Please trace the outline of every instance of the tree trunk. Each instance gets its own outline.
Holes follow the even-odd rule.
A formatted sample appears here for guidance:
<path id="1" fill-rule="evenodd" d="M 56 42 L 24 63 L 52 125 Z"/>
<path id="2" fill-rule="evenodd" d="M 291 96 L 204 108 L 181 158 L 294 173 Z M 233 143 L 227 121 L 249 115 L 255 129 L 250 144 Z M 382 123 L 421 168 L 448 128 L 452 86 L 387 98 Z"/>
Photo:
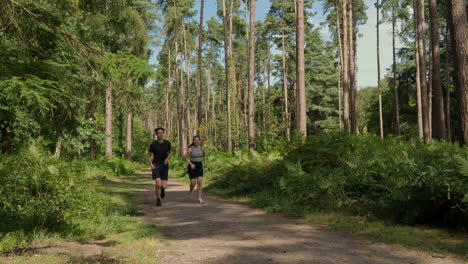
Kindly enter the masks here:
<path id="1" fill-rule="evenodd" d="M 431 23 L 430 27 L 431 31 L 431 42 L 432 64 L 432 74 L 431 74 L 433 97 L 432 98 L 432 129 L 431 129 L 433 138 L 438 139 L 446 139 L 445 118 L 443 96 L 441 81 L 440 59 L 439 40 L 438 22 L 437 5 L 436 0 L 430 0 L 430 7 Z"/>
<path id="2" fill-rule="evenodd" d="M 267 93 L 269 96 L 270 92 L 270 86 L 271 68 L 271 53 L 270 42 L 271 41 L 267 40 L 268 57 L 267 68 Z M 268 116 L 271 116 L 270 106 L 269 104 L 265 107 L 267 107 Z"/>
<path id="3" fill-rule="evenodd" d="M 124 115 L 123 111 L 117 111 L 117 120 L 116 125 L 117 123 L 117 128 L 118 132 L 117 139 L 118 152 L 120 152 L 120 158 L 124 158 L 124 148 L 125 150 L 124 141 L 124 132 L 125 134 L 124 128 L 125 130 L 124 123 Z"/>
<path id="4" fill-rule="evenodd" d="M 190 132 L 192 128 L 196 128 L 196 124 L 197 120 L 194 120 L 195 124 L 193 126 L 191 123 L 192 121 L 190 109 L 190 59 L 190 55 L 187 50 L 187 42 L 185 25 L 186 24 L 182 23 L 183 37 L 184 52 L 185 68 L 186 77 L 187 81 L 186 86 L 187 87 L 186 92 L 184 110 L 185 108 L 185 122 L 186 132 Z M 187 143 L 188 143 L 190 139 L 190 135 L 188 138 L 187 136 Z M 196 131 L 193 132 L 196 133 Z"/>
<path id="5" fill-rule="evenodd" d="M 358 132 L 357 117 L 357 97 L 356 76 L 355 53 L 355 42 L 354 40 L 355 36 L 354 13 L 354 9 L 353 0 L 349 0 L 348 5 L 349 3 L 348 27 L 349 25 L 349 88 L 350 110 L 351 132 L 356 133 Z"/>
<path id="6" fill-rule="evenodd" d="M 201 0 L 200 16 L 199 31 L 199 43 L 198 56 L 198 80 L 196 89 L 196 107 L 197 123 L 198 121 L 197 127 L 198 131 L 198 127 L 202 124 L 202 100 L 201 95 L 202 79 L 203 81 L 202 74 L 202 54 L 203 32 L 203 24 L 204 4 L 204 0 Z"/>
<path id="7" fill-rule="evenodd" d="M 468 28 L 466 8 L 464 0 L 449 0 L 449 13 L 450 33 L 453 52 L 453 56 L 455 68 L 455 83 L 459 112 L 459 136 L 460 144 L 463 145 L 468 143 Z"/>
<path id="8" fill-rule="evenodd" d="M 12 143 L 10 133 L 8 129 L 6 124 L 5 123 L 2 129 L 2 153 L 5 154 L 11 155 L 12 151 Z"/>
<path id="9" fill-rule="evenodd" d="M 413 11 L 414 19 L 415 41 L 415 53 L 416 75 L 415 77 L 416 81 L 416 96 L 418 124 L 418 138 L 423 139 L 423 131 L 422 110 L 421 87 L 421 85 L 420 62 L 419 64 L 420 59 L 418 51 L 419 49 L 418 37 L 417 22 L 418 19 L 416 14 L 417 10 L 416 1 L 413 1 Z"/>
<path id="10" fill-rule="evenodd" d="M 127 114 L 127 134 L 126 138 L 127 148 L 127 159 L 130 160 L 132 159 L 132 113 L 130 112 L 128 113 Z"/>
<path id="11" fill-rule="evenodd" d="M 335 0 L 335 4 L 336 26 L 337 30 L 338 50 L 338 68 L 339 72 L 338 85 L 338 103 L 339 125 L 339 129 L 342 130 L 343 124 L 342 124 L 341 95 L 341 83 L 343 79 L 343 52 L 341 36 L 341 31 L 340 18 L 339 5 L 338 0 Z"/>
<path id="12" fill-rule="evenodd" d="M 415 13 L 416 13 L 417 17 L 417 26 L 418 38 L 417 40 L 418 44 L 418 48 L 420 71 L 420 78 L 421 94 L 422 110 L 423 132 L 423 137 L 425 144 L 429 143 L 431 139 L 430 136 L 429 113 L 429 104 L 428 91 L 426 77 L 426 72 L 425 49 L 425 34 L 424 27 L 425 19 L 424 0 L 416 0 L 416 5 L 417 9 Z"/>
<path id="13" fill-rule="evenodd" d="M 393 72 L 394 84 L 395 104 L 395 108 L 396 134 L 398 137 L 401 136 L 400 122 L 399 99 L 399 95 L 398 88 L 399 84 L 397 76 L 396 61 L 396 46 L 395 42 L 396 36 L 396 17 L 395 6 L 393 6 L 392 15 L 392 39 L 393 61 Z"/>
<path id="14" fill-rule="evenodd" d="M 297 0 L 297 20 L 296 39 L 297 61 L 297 68 L 296 66 L 297 74 L 297 81 L 299 102 L 298 106 L 299 116 L 299 131 L 302 135 L 303 142 L 307 137 L 307 126 L 306 103 L 305 78 L 305 69 L 304 46 L 304 0 Z"/>
<path id="15" fill-rule="evenodd" d="M 343 92 L 343 103 L 344 109 L 343 115 L 344 127 L 348 134 L 351 130 L 350 121 L 350 111 L 349 98 L 350 88 L 349 73 L 349 69 L 348 64 L 349 64 L 348 31 L 347 7 L 347 0 L 343 0 L 342 3 L 343 35 Z"/>
<path id="16" fill-rule="evenodd" d="M 105 155 L 108 156 L 112 156 L 112 91 L 113 85 L 111 81 L 109 81 L 106 91 L 105 112 L 105 116 L 106 130 L 105 128 L 106 136 L 106 141 Z"/>
<path id="17" fill-rule="evenodd" d="M 266 127 L 266 94 L 267 76 L 267 71 L 266 67 L 263 67 L 263 72 L 262 91 L 262 126 L 264 130 Z M 268 64 L 267 63 L 267 61 L 263 60 L 264 65 Z"/>
<path id="18" fill-rule="evenodd" d="M 248 106 L 248 127 L 249 149 L 254 151 L 255 147 L 255 137 L 254 106 L 255 108 L 254 99 L 255 63 L 255 13 L 256 9 L 255 8 L 255 4 L 256 0 L 250 0 L 250 25 L 249 48 L 249 68 L 248 91 L 248 99 L 249 103 Z"/>
<path id="19" fill-rule="evenodd" d="M 172 84 L 171 75 L 171 48 L 169 45 L 168 56 L 168 83 L 166 87 L 165 98 L 165 125 L 169 135 L 171 134 L 171 115 L 170 110 L 171 112 L 170 105 L 170 100 L 171 82 Z"/>
<path id="20" fill-rule="evenodd" d="M 285 40 L 284 27 L 284 23 L 282 20 L 282 59 L 283 81 L 283 113 L 283 121 L 286 125 L 286 132 L 285 130 L 286 140 L 289 141 L 290 139 L 290 133 L 289 110 L 288 89 L 288 80 L 286 62 L 286 55 Z"/>
<path id="21" fill-rule="evenodd" d="M 243 105 L 243 117 L 244 127 L 248 127 L 248 121 L 249 123 L 248 116 L 248 108 L 249 84 L 245 85 L 247 86 L 243 86 L 244 88 L 242 96 L 244 98 L 240 98 L 239 104 Z M 249 0 L 245 0 L 245 39 L 247 47 L 249 47 L 249 29 L 248 10 L 249 9 L 248 4 Z M 248 59 L 250 50 L 246 48 L 246 53 Z"/>
<path id="22" fill-rule="evenodd" d="M 181 73 L 180 75 L 178 72 L 178 67 L 176 66 L 175 77 L 177 81 L 176 82 L 176 87 L 178 98 L 177 102 L 178 108 L 178 133 L 180 153 L 181 157 L 184 157 L 185 155 L 187 141 L 186 140 L 186 131 L 185 127 L 186 123 L 184 117 L 186 116 L 185 111 L 185 89 L 183 84 L 183 80 L 184 78 Z M 177 43 L 176 45 L 176 51 L 177 49 Z M 177 58 L 176 60 L 176 64 L 177 66 Z"/>
<path id="23" fill-rule="evenodd" d="M 381 78 L 380 63 L 380 30 L 379 32 L 380 26 L 380 16 L 379 18 L 380 12 L 380 7 L 379 0 L 377 0 L 376 3 L 377 21 L 376 25 L 377 41 L 376 45 L 377 47 L 377 82 L 378 92 L 379 114 L 380 136 L 382 139 L 384 138 L 383 123 L 382 98 L 382 92 L 380 82 Z"/>
<path id="24" fill-rule="evenodd" d="M 229 61 L 230 53 L 228 31 L 228 20 L 226 12 L 226 6 L 225 1 L 227 0 L 222 0 L 223 8 L 223 18 L 224 32 L 223 30 L 224 36 L 224 47 L 225 55 L 224 53 L 225 61 L 225 83 L 226 89 L 227 121 L 227 151 L 232 153 L 232 141 L 231 120 L 231 116 L 230 93 L 230 73 L 229 69 L 230 65 Z"/>
<path id="25" fill-rule="evenodd" d="M 431 65 L 432 59 L 432 50 L 429 46 L 429 63 L 427 63 L 427 73 L 429 73 L 428 80 L 427 85 L 428 83 L 428 104 L 429 104 L 428 108 L 429 114 L 428 112 L 429 122 L 429 136 L 432 140 L 432 92 L 433 94 L 432 87 L 432 76 L 433 78 L 432 71 L 432 63 Z"/>
<path id="26" fill-rule="evenodd" d="M 217 121 L 216 108 L 216 93 L 213 92 L 212 94 L 211 105 L 211 111 L 210 120 L 212 123 L 211 127 L 212 135 L 215 136 L 216 130 Z M 214 141 L 216 144 L 216 138 L 214 137 L 215 140 Z M 220 98 L 222 97 L 220 96 L 219 96 Z"/>
<path id="27" fill-rule="evenodd" d="M 208 62 L 207 67 L 207 88 L 206 92 L 205 111 L 205 122 L 208 123 L 209 123 L 210 119 L 209 119 L 210 99 L 211 101 L 210 95 L 211 97 L 211 71 L 210 62 Z"/>
<path id="28" fill-rule="evenodd" d="M 231 125 L 231 131 L 233 122 L 236 130 L 236 136 L 234 139 L 234 149 L 239 145 L 240 135 L 240 129 L 239 125 L 240 119 L 239 103 L 238 102 L 239 88 L 236 77 L 236 72 L 233 46 L 232 42 L 233 38 L 233 16 L 234 6 L 235 0 L 230 0 L 229 18 L 228 23 L 229 21 L 229 56 L 230 78 L 230 100 L 231 117 L 231 119 L 234 114 L 234 119 Z M 232 133 L 231 136 L 232 139 Z"/>
<path id="29" fill-rule="evenodd" d="M 188 106 L 186 97 L 190 96 L 186 93 L 185 82 L 184 71 L 185 69 L 183 65 L 184 65 L 184 61 L 182 61 L 186 59 L 184 56 L 182 59 L 181 57 L 181 62 L 180 77 L 179 75 L 181 97 L 181 112 L 179 117 L 182 121 L 183 125 L 181 127 L 181 131 L 184 137 L 184 144 L 186 145 L 189 137 L 187 133 L 189 129 L 188 122 L 189 116 L 187 116 L 187 108 Z"/>
<path id="30" fill-rule="evenodd" d="M 54 157 L 59 158 L 60 158 L 62 150 L 62 143 L 63 139 L 62 135 L 59 135 L 57 139 L 56 144 L 54 155 Z"/>
<path id="31" fill-rule="evenodd" d="M 184 119 L 185 113 L 184 115 L 185 110 L 184 106 L 185 100 L 185 90 L 183 86 L 183 77 L 181 73 L 179 77 L 178 68 L 178 37 L 177 26 L 174 35 L 175 41 L 174 39 L 175 51 L 175 71 L 174 76 L 177 95 L 177 125 L 179 144 L 179 154 L 181 157 L 185 157 L 186 145 L 186 134 L 184 130 Z M 174 17 L 177 22 L 176 12 L 177 13 L 175 0 L 174 3 Z"/>
<path id="32" fill-rule="evenodd" d="M 358 84 L 357 73 L 358 69 L 357 60 L 357 31 L 355 17 L 354 20 L 354 45 L 353 43 L 354 51 L 354 57 L 353 55 L 354 60 L 353 64 L 354 84 L 353 88 L 354 90 L 354 103 L 355 123 L 355 133 L 359 133 L 359 119 L 358 98 Z"/>
<path id="33" fill-rule="evenodd" d="M 450 39 L 449 26 L 447 21 L 445 43 L 446 43 L 445 54 L 445 80 L 446 84 L 445 91 L 445 110 L 447 137 L 448 142 L 452 142 L 451 129 L 451 121 L 450 100 L 450 59 L 449 61 L 450 55 L 451 46 L 450 43 Z"/>

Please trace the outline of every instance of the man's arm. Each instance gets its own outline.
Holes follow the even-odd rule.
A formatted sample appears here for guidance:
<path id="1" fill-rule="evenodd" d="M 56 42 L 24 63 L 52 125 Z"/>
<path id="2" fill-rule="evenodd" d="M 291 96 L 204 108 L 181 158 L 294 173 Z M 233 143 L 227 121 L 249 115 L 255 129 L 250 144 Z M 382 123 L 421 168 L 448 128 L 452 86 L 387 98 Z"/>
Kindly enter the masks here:
<path id="1" fill-rule="evenodd" d="M 171 158 L 172 154 L 171 150 L 169 150 L 168 153 L 168 155 L 164 162 L 165 165 L 167 165 L 170 158 Z"/>
<path id="2" fill-rule="evenodd" d="M 168 147 L 167 157 L 164 161 L 164 164 L 167 165 L 170 158 L 171 158 L 172 154 L 171 149 L 172 151 L 172 147 L 170 142 L 168 142 L 169 146 Z"/>
<path id="3" fill-rule="evenodd" d="M 148 161 L 151 169 L 154 170 L 155 168 L 153 163 L 152 162 L 152 153 L 150 152 L 148 152 Z"/>

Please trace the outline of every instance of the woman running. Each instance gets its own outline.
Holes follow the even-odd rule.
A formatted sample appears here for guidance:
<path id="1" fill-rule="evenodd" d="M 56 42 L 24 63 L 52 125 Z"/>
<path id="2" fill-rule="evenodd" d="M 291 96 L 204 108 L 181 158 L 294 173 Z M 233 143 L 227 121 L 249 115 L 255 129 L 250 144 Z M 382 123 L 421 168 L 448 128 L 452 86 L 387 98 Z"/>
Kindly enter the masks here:
<path id="1" fill-rule="evenodd" d="M 198 135 L 193 137 L 193 143 L 189 147 L 186 156 L 186 160 L 188 163 L 188 173 L 191 181 L 190 188 L 188 195 L 190 197 L 191 194 L 196 184 L 197 186 L 198 201 L 201 204 L 205 203 L 202 198 L 202 193 L 203 167 L 206 167 L 206 153 L 205 149 L 201 144 L 201 139 Z M 202 165 L 204 161 L 204 166 Z"/>

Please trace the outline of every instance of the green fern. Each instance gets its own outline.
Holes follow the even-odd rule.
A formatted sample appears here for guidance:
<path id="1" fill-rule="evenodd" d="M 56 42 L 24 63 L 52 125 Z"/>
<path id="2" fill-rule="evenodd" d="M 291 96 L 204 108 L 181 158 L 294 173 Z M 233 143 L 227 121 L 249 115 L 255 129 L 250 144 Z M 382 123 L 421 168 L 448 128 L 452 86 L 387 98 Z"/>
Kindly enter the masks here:
<path id="1" fill-rule="evenodd" d="M 454 158 L 457 163 L 459 171 L 463 176 L 468 177 L 468 159 L 466 159 L 459 155 L 454 156 Z"/>

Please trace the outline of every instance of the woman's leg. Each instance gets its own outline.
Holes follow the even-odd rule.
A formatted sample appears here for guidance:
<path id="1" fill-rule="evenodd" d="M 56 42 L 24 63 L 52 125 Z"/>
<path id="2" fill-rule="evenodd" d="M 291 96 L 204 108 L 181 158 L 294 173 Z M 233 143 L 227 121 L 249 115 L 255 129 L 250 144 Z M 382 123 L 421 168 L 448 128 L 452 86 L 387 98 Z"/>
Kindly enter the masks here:
<path id="1" fill-rule="evenodd" d="M 190 184 L 190 192 L 192 192 L 195 187 L 196 183 L 196 178 L 190 179 L 191 183 Z"/>
<path id="2" fill-rule="evenodd" d="M 202 183 L 203 177 L 199 176 L 198 178 L 197 176 L 197 191 L 199 201 L 201 198 L 202 200 L 202 194 L 203 188 Z"/>

